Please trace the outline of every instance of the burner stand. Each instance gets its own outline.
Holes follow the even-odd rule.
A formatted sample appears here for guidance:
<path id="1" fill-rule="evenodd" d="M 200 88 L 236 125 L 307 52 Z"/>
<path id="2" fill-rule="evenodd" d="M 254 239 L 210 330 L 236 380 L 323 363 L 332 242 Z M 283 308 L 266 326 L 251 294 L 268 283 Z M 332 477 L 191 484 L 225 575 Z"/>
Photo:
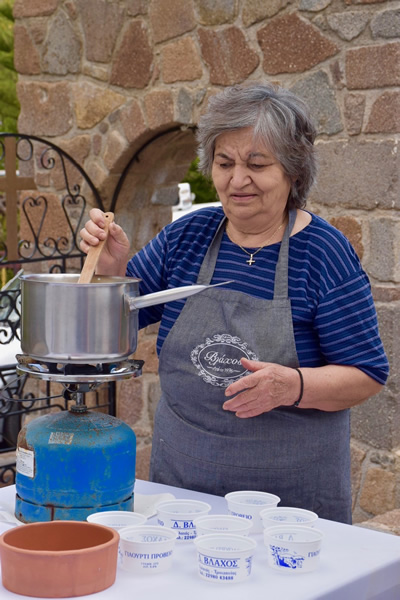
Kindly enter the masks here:
<path id="1" fill-rule="evenodd" d="M 142 368 L 144 361 L 132 359 L 126 359 L 119 362 L 105 363 L 90 363 L 84 364 L 48 362 L 33 358 L 27 355 L 20 354 L 16 356 L 18 362 L 17 371 L 20 374 L 26 374 L 38 379 L 69 384 L 89 384 L 98 386 L 105 382 L 140 376 L 142 372 Z M 95 389 L 93 386 L 89 389 Z"/>
<path id="2" fill-rule="evenodd" d="M 69 410 L 76 413 L 82 413 L 88 411 L 84 402 L 84 396 L 86 392 L 93 391 L 103 383 L 140 376 L 142 372 L 143 360 L 125 359 L 120 362 L 106 363 L 90 363 L 86 364 L 49 362 L 36 359 L 24 354 L 20 354 L 16 356 L 18 363 L 16 370 L 19 375 L 28 375 L 36 379 L 57 382 L 63 385 L 65 389 L 63 396 L 65 400 L 75 400 L 75 404 L 70 406 Z"/>

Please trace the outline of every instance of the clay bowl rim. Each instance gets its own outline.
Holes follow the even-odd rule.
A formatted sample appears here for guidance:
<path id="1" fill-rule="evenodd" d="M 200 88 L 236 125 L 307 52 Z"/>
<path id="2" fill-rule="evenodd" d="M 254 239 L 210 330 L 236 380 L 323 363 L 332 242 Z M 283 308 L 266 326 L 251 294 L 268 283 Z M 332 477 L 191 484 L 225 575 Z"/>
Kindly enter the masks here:
<path id="1" fill-rule="evenodd" d="M 76 556 L 82 554 L 92 551 L 103 549 L 113 545 L 119 542 L 119 533 L 110 527 L 85 521 L 67 520 L 57 520 L 53 521 L 29 523 L 24 525 L 7 530 L 0 535 L 0 546 L 11 551 L 26 555 L 47 556 L 72 555 Z M 100 544 L 95 544 L 81 548 L 52 550 L 48 549 L 42 549 L 44 550 L 25 548 L 9 543 L 6 538 L 16 532 L 28 528 L 32 529 L 40 527 L 53 527 L 56 522 L 58 526 L 65 527 L 71 524 L 82 526 L 87 529 L 88 527 L 93 530 L 103 530 L 110 534 L 110 539 Z"/>

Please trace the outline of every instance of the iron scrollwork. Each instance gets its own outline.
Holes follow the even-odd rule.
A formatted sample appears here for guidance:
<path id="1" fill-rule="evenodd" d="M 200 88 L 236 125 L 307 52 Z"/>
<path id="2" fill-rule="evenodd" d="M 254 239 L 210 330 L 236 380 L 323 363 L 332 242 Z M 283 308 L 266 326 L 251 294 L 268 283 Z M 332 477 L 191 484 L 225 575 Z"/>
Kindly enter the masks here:
<path id="1" fill-rule="evenodd" d="M 34 173 L 41 191 L 36 195 L 32 195 L 32 191 L 21 203 L 21 212 L 32 239 L 21 239 L 18 244 L 18 258 L 10 260 L 5 241 L 0 241 L 0 266 L 7 266 L 26 262 L 83 257 L 78 244 L 78 233 L 81 227 L 87 203 L 80 181 L 71 183 L 71 177 L 79 178 L 93 195 L 97 205 L 103 209 L 103 202 L 89 177 L 76 161 L 59 147 L 45 140 L 32 136 L 9 134 L 2 133 L 0 137 L 0 159 L 6 159 L 6 138 L 15 138 L 15 160 L 21 172 Z M 50 236 L 43 237 L 47 218 L 50 216 L 49 197 L 57 195 L 65 220 L 64 227 L 71 236 L 61 235 L 57 238 Z M 46 178 L 42 174 L 53 175 Z M 18 177 L 15 185 L 18 189 Z"/>
<path id="2" fill-rule="evenodd" d="M 10 164 L 16 167 L 11 174 L 6 171 L 5 176 L 0 175 L 0 211 L 8 218 L 11 213 L 17 221 L 11 224 L 19 233 L 19 242 L 15 240 L 16 248 L 12 256 L 5 239 L 0 239 L 0 269 L 12 269 L 15 278 L 0 290 L 0 354 L 10 344 L 17 344 L 20 339 L 20 293 L 18 275 L 21 269 L 29 271 L 30 266 L 44 264 L 40 271 L 64 273 L 82 267 L 85 255 L 80 251 L 78 238 L 87 205 L 87 193 L 92 196 L 90 204 L 105 210 L 100 195 L 88 175 L 74 158 L 54 144 L 39 137 L 21 134 L 0 133 L 0 158 L 10 170 Z M 26 390 L 26 377 L 17 377 L 15 360 L 11 364 L 0 364 L 0 485 L 13 484 L 15 477 L 15 459 L 12 455 L 16 447 L 17 435 L 23 423 L 26 414 L 54 410 L 66 410 L 68 401 L 55 402 L 47 382 L 45 397 L 39 397 L 39 393 Z M 100 404 L 96 392 L 95 408 L 108 408 L 110 414 L 115 414 L 115 382 L 109 382 L 107 401 Z M 7 186 L 2 187 L 1 180 L 5 181 L 9 174 L 13 182 L 15 204 L 12 210 L 7 210 L 7 197 L 2 197 L 1 193 Z M 58 220 L 56 229 L 53 224 L 55 212 Z M 13 154 L 6 156 L 11 147 Z"/>

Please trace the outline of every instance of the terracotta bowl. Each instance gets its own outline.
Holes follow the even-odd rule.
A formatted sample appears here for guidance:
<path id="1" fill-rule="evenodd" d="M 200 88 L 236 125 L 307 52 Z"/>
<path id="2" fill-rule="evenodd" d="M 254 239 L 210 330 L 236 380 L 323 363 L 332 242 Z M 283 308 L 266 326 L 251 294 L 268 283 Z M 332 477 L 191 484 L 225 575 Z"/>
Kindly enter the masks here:
<path id="1" fill-rule="evenodd" d="M 118 554 L 119 534 L 111 528 L 86 522 L 74 521 L 54 521 L 29 524 L 14 528 L 3 533 L 0 537 L 0 552 L 3 586 L 10 591 L 18 594 L 43 598 L 50 598 L 72 597 L 90 594 L 101 591 L 111 586 L 115 582 Z"/>

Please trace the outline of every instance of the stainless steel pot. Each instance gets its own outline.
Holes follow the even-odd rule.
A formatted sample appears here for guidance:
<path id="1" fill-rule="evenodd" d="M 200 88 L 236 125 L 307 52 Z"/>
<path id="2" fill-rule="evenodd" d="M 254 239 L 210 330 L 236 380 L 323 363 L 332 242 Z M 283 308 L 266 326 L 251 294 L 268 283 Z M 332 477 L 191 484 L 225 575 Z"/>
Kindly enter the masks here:
<path id="1" fill-rule="evenodd" d="M 138 331 L 138 310 L 143 307 L 162 303 L 186 297 L 199 292 L 211 286 L 197 285 L 175 288 L 139 297 L 139 279 L 134 278 L 94 276 L 90 284 L 78 284 L 79 275 L 69 274 L 58 274 L 38 275 L 21 275 L 22 314 L 21 319 L 21 351 L 36 359 L 51 362 L 95 363 L 120 361 L 136 351 Z"/>

